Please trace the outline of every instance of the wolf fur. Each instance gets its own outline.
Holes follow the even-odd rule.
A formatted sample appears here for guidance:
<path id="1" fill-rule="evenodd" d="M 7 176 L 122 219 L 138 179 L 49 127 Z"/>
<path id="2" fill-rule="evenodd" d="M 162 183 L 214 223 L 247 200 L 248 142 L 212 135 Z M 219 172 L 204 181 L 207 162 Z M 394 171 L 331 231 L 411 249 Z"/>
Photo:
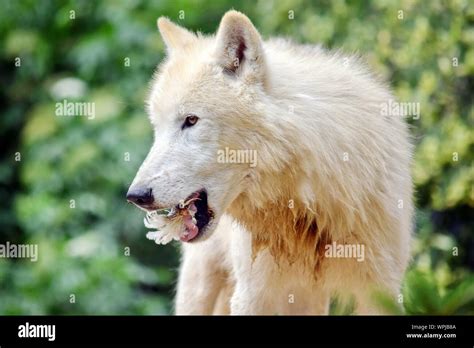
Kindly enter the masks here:
<path id="1" fill-rule="evenodd" d="M 311 45 L 299 45 L 283 39 L 263 40 L 249 19 L 238 11 L 229 11 L 224 15 L 215 36 L 194 34 L 164 18 L 159 19 L 158 26 L 167 48 L 167 56 L 154 77 L 147 107 L 155 130 L 155 143 L 132 184 L 152 187 L 156 199 L 162 207 L 174 204 L 202 186 L 208 190 L 210 207 L 215 210 L 215 220 L 201 240 L 183 245 L 183 255 L 178 284 L 176 314 L 328 314 L 331 295 L 355 297 L 356 313 L 381 313 L 373 299 L 374 291 L 382 291 L 395 298 L 399 293 L 402 277 L 409 261 L 413 211 L 410 166 L 412 149 L 406 124 L 401 117 L 381 115 L 381 107 L 393 99 L 390 89 L 357 58 Z M 257 165 L 216 162 L 217 151 L 227 148 L 255 150 L 258 156 Z M 352 257 L 327 257 L 327 246 L 335 243 L 342 245 L 364 245 L 365 254 L 362 261 Z M 187 112 L 201 117 L 195 127 L 182 131 L 179 125 Z"/>

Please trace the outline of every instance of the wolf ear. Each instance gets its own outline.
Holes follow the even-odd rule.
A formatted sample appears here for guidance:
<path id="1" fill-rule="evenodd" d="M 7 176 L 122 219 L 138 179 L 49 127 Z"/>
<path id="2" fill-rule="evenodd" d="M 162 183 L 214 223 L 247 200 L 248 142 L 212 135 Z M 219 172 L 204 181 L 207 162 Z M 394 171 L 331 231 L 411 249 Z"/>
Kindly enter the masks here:
<path id="1" fill-rule="evenodd" d="M 157 22 L 157 26 L 169 52 L 183 47 L 190 44 L 198 38 L 191 32 L 187 30 L 182 27 L 175 24 L 166 17 L 160 17 Z"/>
<path id="2" fill-rule="evenodd" d="M 233 74 L 251 74 L 255 77 L 263 77 L 264 71 L 264 57 L 261 37 L 257 30 L 247 16 L 237 11 L 232 10 L 227 12 L 222 19 L 216 37 L 216 56 L 219 64 L 223 67 L 225 72 Z"/>

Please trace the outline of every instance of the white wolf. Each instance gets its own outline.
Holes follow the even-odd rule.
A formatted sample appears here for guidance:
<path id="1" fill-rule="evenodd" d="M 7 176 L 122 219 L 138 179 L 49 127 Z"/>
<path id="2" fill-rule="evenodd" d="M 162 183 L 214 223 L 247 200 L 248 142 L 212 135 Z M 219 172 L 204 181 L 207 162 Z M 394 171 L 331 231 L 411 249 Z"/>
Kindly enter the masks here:
<path id="1" fill-rule="evenodd" d="M 225 13 L 215 36 L 194 34 L 164 18 L 158 19 L 158 26 L 167 48 L 168 57 L 160 66 L 154 80 L 148 102 L 148 109 L 155 136 L 151 150 L 138 172 L 127 194 L 128 200 L 148 211 L 165 212 L 163 231 L 149 236 L 161 243 L 180 238 L 183 242 L 183 258 L 180 272 L 176 305 L 176 314 L 327 314 L 332 294 L 351 294 L 356 299 L 356 313 L 379 313 L 378 308 L 371 299 L 372 290 L 381 290 L 396 298 L 408 262 L 412 225 L 412 185 L 410 175 L 411 146 L 406 125 L 401 117 L 381 115 L 382 106 L 394 98 L 388 88 L 370 73 L 359 59 L 308 45 L 297 45 L 281 39 L 264 41 L 249 19 L 241 13 L 232 11 Z M 256 165 L 233 160 L 218 160 L 219 154 L 228 149 L 257 154 Z M 155 215 L 148 224 L 156 227 Z"/>

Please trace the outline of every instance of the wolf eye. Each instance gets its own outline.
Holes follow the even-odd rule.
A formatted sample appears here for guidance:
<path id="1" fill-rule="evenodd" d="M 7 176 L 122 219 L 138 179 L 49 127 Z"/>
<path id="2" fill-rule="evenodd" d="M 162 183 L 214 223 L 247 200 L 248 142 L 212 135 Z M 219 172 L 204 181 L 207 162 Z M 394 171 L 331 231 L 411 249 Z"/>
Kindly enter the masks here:
<path id="1" fill-rule="evenodd" d="M 183 129 L 194 126 L 200 118 L 195 115 L 191 114 L 189 116 L 188 114 L 182 126 L 182 130 Z"/>

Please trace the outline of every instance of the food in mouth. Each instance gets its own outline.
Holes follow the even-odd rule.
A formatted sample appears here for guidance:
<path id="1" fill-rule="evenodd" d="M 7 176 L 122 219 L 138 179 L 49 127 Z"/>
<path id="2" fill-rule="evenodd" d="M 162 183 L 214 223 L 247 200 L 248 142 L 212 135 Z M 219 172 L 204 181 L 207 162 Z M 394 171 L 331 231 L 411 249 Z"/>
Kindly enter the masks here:
<path id="1" fill-rule="evenodd" d="M 214 216 L 213 211 L 209 208 L 207 200 L 207 192 L 203 189 L 192 194 L 186 199 L 181 201 L 176 205 L 170 208 L 156 210 L 147 213 L 144 223 L 147 228 L 155 228 L 156 230 L 147 233 L 147 238 L 153 240 L 158 244 L 166 244 L 173 240 L 180 240 L 184 242 L 190 242 L 196 239 L 201 235 L 212 220 Z"/>

